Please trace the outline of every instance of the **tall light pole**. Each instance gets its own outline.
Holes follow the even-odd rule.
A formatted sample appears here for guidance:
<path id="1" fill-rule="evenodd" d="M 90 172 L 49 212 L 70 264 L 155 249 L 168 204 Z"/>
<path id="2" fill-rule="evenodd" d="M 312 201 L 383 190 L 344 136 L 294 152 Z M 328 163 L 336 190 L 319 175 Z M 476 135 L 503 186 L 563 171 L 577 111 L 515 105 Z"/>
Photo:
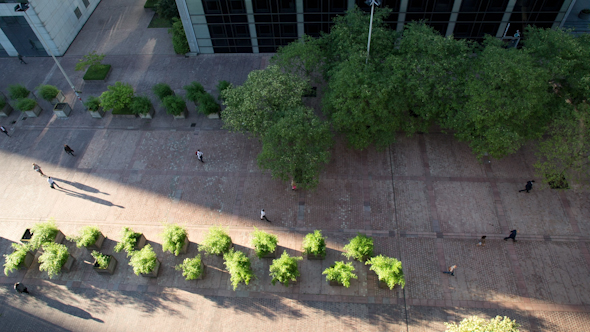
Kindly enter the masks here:
<path id="1" fill-rule="evenodd" d="M 364 3 L 371 6 L 371 14 L 369 32 L 368 38 L 367 53 L 366 64 L 368 64 L 368 62 L 370 51 L 370 47 L 372 28 L 373 17 L 375 5 L 379 6 L 380 4 L 381 3 L 377 0 L 368 0 Z"/>
<path id="2" fill-rule="evenodd" d="M 67 81 L 70 86 L 79 100 L 82 101 L 81 97 L 76 90 L 73 84 L 60 64 L 55 57 L 51 49 L 46 43 L 44 39 L 40 33 L 35 26 L 35 24 L 31 24 L 31 25 L 39 37 L 41 41 L 52 57 Z M 31 18 L 28 15 L 26 11 L 30 8 L 28 3 L 19 3 L 14 8 L 15 12 L 24 12 L 27 17 L 29 18 L 29 22 L 32 22 Z"/>

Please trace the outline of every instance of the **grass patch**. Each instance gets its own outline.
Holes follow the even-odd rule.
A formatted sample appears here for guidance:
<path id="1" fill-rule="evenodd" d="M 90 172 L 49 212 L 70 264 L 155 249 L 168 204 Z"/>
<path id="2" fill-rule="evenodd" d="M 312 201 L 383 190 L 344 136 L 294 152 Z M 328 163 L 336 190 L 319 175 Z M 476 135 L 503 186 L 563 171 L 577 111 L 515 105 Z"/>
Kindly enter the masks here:
<path id="1" fill-rule="evenodd" d="M 144 8 L 156 9 L 155 8 L 158 2 L 158 0 L 147 0 L 144 5 Z"/>
<path id="2" fill-rule="evenodd" d="M 125 108 L 117 111 L 113 110 L 112 113 L 114 115 L 135 115 L 135 113 L 129 108 Z"/>
<path id="3" fill-rule="evenodd" d="M 156 12 L 153 17 L 151 21 L 148 26 L 148 28 L 171 28 L 173 24 L 171 20 L 164 18 L 160 18 L 158 14 Z"/>
<path id="4" fill-rule="evenodd" d="M 105 80 L 111 68 L 111 65 L 107 64 L 103 64 L 105 65 L 91 65 L 88 69 L 83 77 L 84 80 Z"/>

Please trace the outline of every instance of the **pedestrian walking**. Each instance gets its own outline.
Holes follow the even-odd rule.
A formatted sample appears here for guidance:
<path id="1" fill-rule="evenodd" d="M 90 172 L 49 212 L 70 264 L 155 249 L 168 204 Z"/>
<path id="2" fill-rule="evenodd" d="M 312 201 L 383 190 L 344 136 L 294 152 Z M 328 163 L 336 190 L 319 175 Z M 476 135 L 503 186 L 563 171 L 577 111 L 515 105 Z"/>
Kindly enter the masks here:
<path id="1" fill-rule="evenodd" d="M 521 192 L 526 191 L 526 193 L 529 193 L 530 190 L 532 190 L 533 184 L 535 182 L 534 180 L 530 180 L 529 182 L 528 180 L 525 186 L 525 189 L 521 190 L 518 191 Z"/>
<path id="2" fill-rule="evenodd" d="M 8 133 L 6 128 L 2 126 L 0 126 L 0 131 L 7 135 L 9 138 L 10 136 Z"/>
<path id="3" fill-rule="evenodd" d="M 199 160 L 203 163 L 204 163 L 203 158 L 203 153 L 199 150 L 198 149 L 196 153 L 198 160 Z"/>
<path id="4" fill-rule="evenodd" d="M 486 236 L 482 236 L 480 239 L 479 243 L 475 246 L 479 246 L 483 247 L 485 246 Z"/>
<path id="5" fill-rule="evenodd" d="M 504 238 L 505 242 L 506 240 L 511 238 L 513 241 L 514 242 L 518 241 L 515 238 L 517 234 L 517 230 L 513 230 L 511 231 L 509 236 Z"/>
<path id="6" fill-rule="evenodd" d="M 31 294 L 28 291 L 27 287 L 26 287 L 22 284 L 18 282 L 17 281 L 14 285 L 14 289 L 19 293 L 21 294 L 24 293 Z"/>
<path id="7" fill-rule="evenodd" d="M 449 274 L 452 276 L 454 276 L 454 271 L 457 267 L 457 265 L 453 265 L 448 268 L 448 271 L 445 271 L 442 273 Z"/>
<path id="8" fill-rule="evenodd" d="M 292 189 L 292 190 L 296 190 L 297 188 L 296 183 L 293 179 L 291 183 Z"/>
<path id="9" fill-rule="evenodd" d="M 267 219 L 266 214 L 264 209 L 261 210 L 261 214 L 260 218 L 261 220 L 265 220 L 270 223 L 271 221 Z"/>
<path id="10" fill-rule="evenodd" d="M 48 177 L 48 180 L 47 180 L 50 185 L 51 188 L 54 189 L 56 188 L 53 186 L 57 186 L 58 188 L 62 188 L 50 177 Z"/>
<path id="11" fill-rule="evenodd" d="M 35 163 L 32 163 L 33 167 L 33 170 L 39 173 L 41 177 L 42 176 L 46 176 L 45 175 L 42 171 L 40 166 Z"/>
<path id="12" fill-rule="evenodd" d="M 19 59 L 21 64 L 28 64 L 23 60 L 23 56 L 19 54 L 18 55 L 18 59 Z"/>
<path id="13" fill-rule="evenodd" d="M 64 151 L 69 154 L 73 156 L 75 156 L 74 154 L 74 150 L 70 148 L 66 143 L 64 146 Z"/>

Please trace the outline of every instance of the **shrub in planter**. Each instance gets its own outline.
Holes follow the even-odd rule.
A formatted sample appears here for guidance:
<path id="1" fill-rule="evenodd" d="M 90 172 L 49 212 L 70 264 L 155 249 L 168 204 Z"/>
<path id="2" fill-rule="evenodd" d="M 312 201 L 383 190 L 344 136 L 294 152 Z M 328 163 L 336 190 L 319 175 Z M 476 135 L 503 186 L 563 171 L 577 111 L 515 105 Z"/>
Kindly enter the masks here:
<path id="1" fill-rule="evenodd" d="M 30 92 L 26 87 L 20 84 L 14 84 L 8 86 L 9 98 L 12 99 L 16 100 L 24 98 L 27 98 Z"/>
<path id="2" fill-rule="evenodd" d="M 24 265 L 28 254 L 34 258 L 29 252 L 29 246 L 15 243 L 12 243 L 12 248 L 15 250 L 10 254 L 4 256 L 5 260 L 4 267 L 4 273 L 7 277 L 9 273 L 10 273 Z"/>
<path id="3" fill-rule="evenodd" d="M 43 246 L 43 251 L 42 255 L 38 259 L 40 263 L 39 268 L 40 271 L 46 271 L 51 279 L 52 278 L 60 273 L 61 270 L 68 260 L 70 256 L 69 252 L 66 246 L 62 244 L 54 243 L 44 243 Z"/>
<path id="4" fill-rule="evenodd" d="M 231 87 L 231 83 L 227 81 L 223 80 L 222 80 L 217 84 L 216 88 L 219 94 L 218 96 L 218 100 L 220 101 L 224 101 L 225 99 L 222 95 L 223 91 Z"/>
<path id="5" fill-rule="evenodd" d="M 80 232 L 79 236 L 68 236 L 67 239 L 76 243 L 77 248 L 85 247 L 89 247 L 94 245 L 102 234 L 100 230 L 97 226 L 85 226 Z"/>
<path id="6" fill-rule="evenodd" d="M 164 231 L 162 234 L 163 241 L 162 246 L 162 251 L 168 251 L 175 254 L 177 257 L 182 251 L 186 252 L 186 248 L 185 246 L 187 238 L 187 234 L 186 230 L 178 225 L 172 224 L 166 226 Z"/>
<path id="7" fill-rule="evenodd" d="M 225 230 L 221 227 L 211 227 L 208 231 L 202 244 L 198 246 L 198 251 L 203 251 L 207 254 L 211 254 L 220 255 L 226 253 L 231 248 L 232 242 L 230 237 Z"/>
<path id="8" fill-rule="evenodd" d="M 113 111 L 120 112 L 129 107 L 134 96 L 133 87 L 129 84 L 118 82 L 114 83 L 116 84 L 107 87 L 108 91 L 103 92 L 100 97 L 101 105 L 107 110 L 112 109 Z"/>
<path id="9" fill-rule="evenodd" d="M 391 290 L 397 285 L 401 285 L 402 289 L 405 285 L 405 279 L 402 268 L 402 262 L 394 258 L 393 258 L 380 255 L 375 257 L 371 258 L 364 263 L 367 265 L 371 265 L 370 270 L 374 271 L 377 275 L 380 281 L 384 281 Z"/>
<path id="10" fill-rule="evenodd" d="M 134 97 L 129 107 L 134 114 L 147 114 L 151 111 L 153 107 L 152 103 L 148 97 L 142 96 L 138 96 Z"/>
<path id="11" fill-rule="evenodd" d="M 81 58 L 78 62 L 75 67 L 75 71 L 80 71 L 84 70 L 88 67 L 96 66 L 100 66 L 103 59 L 104 59 L 105 55 L 106 54 L 97 54 L 96 51 L 93 51 Z"/>
<path id="12" fill-rule="evenodd" d="M 267 256 L 275 252 L 277 246 L 278 240 L 277 236 L 263 231 L 261 231 L 254 227 L 255 231 L 254 231 L 252 240 L 251 242 L 255 249 L 256 255 L 260 258 Z"/>
<path id="13" fill-rule="evenodd" d="M 93 269 L 100 274 L 113 274 L 115 269 L 117 265 L 117 260 L 113 256 L 109 255 L 103 254 L 97 251 L 93 251 L 91 254 L 95 261 L 93 265 Z"/>
<path id="14" fill-rule="evenodd" d="M 22 98 L 18 100 L 16 106 L 19 110 L 24 112 L 33 110 L 37 104 L 38 103 L 34 100 L 29 98 Z"/>
<path id="15" fill-rule="evenodd" d="M 188 258 L 184 259 L 183 263 L 174 267 L 178 271 L 182 270 L 183 271 L 182 275 L 188 280 L 194 280 L 198 279 L 202 277 L 204 273 L 204 267 L 200 255 L 195 256 L 197 257 L 192 258 Z"/>
<path id="16" fill-rule="evenodd" d="M 83 103 L 86 108 L 90 111 L 96 112 L 100 109 L 101 105 L 101 101 L 98 97 L 94 96 L 90 96 L 87 100 L 87 101 Z"/>
<path id="17" fill-rule="evenodd" d="M 206 94 L 204 87 L 198 82 L 194 81 L 190 84 L 183 87 L 184 90 L 185 88 L 186 94 L 186 99 L 192 102 L 196 105 L 200 102 L 201 98 L 202 95 Z"/>
<path id="18" fill-rule="evenodd" d="M 338 261 L 329 268 L 326 269 L 322 274 L 326 274 L 326 279 L 329 281 L 335 282 L 346 287 L 350 287 L 350 279 L 358 279 L 357 275 L 353 273 L 355 270 L 351 262 L 347 263 L 341 262 L 343 261 Z"/>
<path id="19" fill-rule="evenodd" d="M 138 242 L 142 236 L 142 233 L 137 233 L 128 227 L 124 227 L 121 234 L 122 239 L 114 248 L 114 252 L 119 252 L 124 249 L 127 253 L 128 257 L 132 255 Z"/>
<path id="20" fill-rule="evenodd" d="M 163 83 L 159 83 L 155 85 L 151 88 L 153 92 L 161 102 L 164 98 L 168 96 L 172 96 L 175 95 L 174 91 L 172 90 L 168 84 Z"/>
<path id="21" fill-rule="evenodd" d="M 201 96 L 198 109 L 200 113 L 207 115 L 211 114 L 218 113 L 221 111 L 220 105 L 216 102 L 214 97 L 211 94 L 207 93 Z"/>
<path id="22" fill-rule="evenodd" d="M 167 113 L 176 116 L 181 115 L 186 109 L 186 104 L 182 97 L 178 96 L 166 96 L 162 101 L 162 103 L 166 109 Z"/>
<path id="23" fill-rule="evenodd" d="M 304 254 L 308 256 L 308 258 L 312 256 L 323 259 L 326 255 L 326 248 L 325 239 L 322 235 L 320 230 L 315 230 L 314 233 L 308 233 L 305 237 L 303 243 L 303 250 Z"/>
<path id="24" fill-rule="evenodd" d="M 41 85 L 38 90 L 42 98 L 47 101 L 51 102 L 59 93 L 59 89 L 56 87 L 52 85 Z"/>
<path id="25" fill-rule="evenodd" d="M 250 260 L 244 253 L 240 251 L 236 251 L 232 248 L 227 252 L 223 255 L 226 268 L 231 275 L 230 280 L 232 284 L 234 290 L 236 290 L 240 282 L 244 282 L 247 286 L 250 281 L 254 276 L 251 266 Z"/>
<path id="26" fill-rule="evenodd" d="M 48 221 L 35 224 L 31 229 L 31 231 L 33 234 L 29 243 L 31 250 L 36 250 L 42 247 L 43 244 L 54 242 L 59 232 L 59 230 L 53 220 L 48 220 Z"/>
<path id="27" fill-rule="evenodd" d="M 300 275 L 298 268 L 297 261 L 302 260 L 302 257 L 295 257 L 289 256 L 285 250 L 279 259 L 274 259 L 270 267 L 270 275 L 272 278 L 271 282 L 274 286 L 277 281 L 281 283 L 286 287 L 288 287 L 290 281 L 295 282 Z"/>
<path id="28" fill-rule="evenodd" d="M 1 110 L 5 107 L 7 103 L 4 97 L 5 96 L 0 95 L 0 110 Z"/>
<path id="29" fill-rule="evenodd" d="M 129 264 L 133 267 L 134 273 L 138 276 L 142 274 L 148 274 L 152 273 L 157 266 L 158 261 L 156 254 L 150 244 L 148 244 L 141 249 L 141 250 L 133 252 Z"/>
<path id="30" fill-rule="evenodd" d="M 173 47 L 176 54 L 185 54 L 190 52 L 190 48 L 183 26 L 182 21 L 175 17 L 172 20 L 172 28 L 168 29 L 168 33 L 172 34 Z"/>
<path id="31" fill-rule="evenodd" d="M 373 256 L 373 239 L 363 234 L 357 233 L 356 237 L 350 240 L 349 244 L 344 247 L 345 252 L 342 254 L 349 259 L 352 257 L 353 258 L 363 262 L 367 259 Z"/>

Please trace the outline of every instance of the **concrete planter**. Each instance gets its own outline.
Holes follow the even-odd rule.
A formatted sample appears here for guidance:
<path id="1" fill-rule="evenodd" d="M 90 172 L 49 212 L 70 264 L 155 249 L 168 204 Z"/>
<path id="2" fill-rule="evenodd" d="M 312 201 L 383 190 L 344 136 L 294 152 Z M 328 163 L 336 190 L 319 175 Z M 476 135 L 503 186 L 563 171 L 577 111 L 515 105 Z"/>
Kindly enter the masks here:
<path id="1" fill-rule="evenodd" d="M 137 251 L 142 249 L 145 245 L 147 241 L 144 235 L 142 233 L 139 238 L 138 237 L 135 247 L 134 245 L 134 250 Z"/>
<path id="2" fill-rule="evenodd" d="M 211 113 L 213 114 L 208 114 L 207 117 L 209 119 L 219 119 L 219 113 Z"/>
<path id="3" fill-rule="evenodd" d="M 111 275 L 113 274 L 118 262 L 117 261 L 114 256 L 109 256 L 110 258 L 108 267 L 105 269 L 103 269 L 99 267 L 97 262 L 95 261 L 93 265 L 93 268 L 97 273 L 102 274 L 107 274 Z"/>
<path id="4" fill-rule="evenodd" d="M 85 84 L 86 83 L 91 83 L 89 84 L 96 83 L 103 83 L 107 81 L 109 77 L 111 72 L 112 72 L 113 67 L 111 66 L 104 79 L 100 80 L 90 80 L 84 79 Z"/>
<path id="5" fill-rule="evenodd" d="M 102 106 L 96 111 L 88 110 L 92 117 L 95 118 L 103 118 L 103 117 L 105 113 L 102 107 Z"/>
<path id="6" fill-rule="evenodd" d="M 104 235 L 101 232 L 94 244 L 86 247 L 89 250 L 100 250 L 105 239 Z"/>
<path id="7" fill-rule="evenodd" d="M 153 107 L 152 107 L 148 113 L 143 114 L 139 114 L 139 117 L 143 119 L 152 119 L 155 113 L 155 111 Z"/>
<path id="8" fill-rule="evenodd" d="M 181 250 L 180 249 L 180 254 L 186 254 L 188 250 L 188 247 L 190 242 L 188 238 L 188 236 L 186 236 L 185 239 L 184 244 Z"/>
<path id="9" fill-rule="evenodd" d="M 324 260 L 325 258 L 325 256 L 311 254 L 307 254 L 306 257 L 309 260 Z"/>
<path id="10" fill-rule="evenodd" d="M 68 103 L 64 103 L 60 102 L 56 103 L 53 110 L 55 115 L 59 118 L 67 118 L 71 112 L 72 110 Z"/>
<path id="11" fill-rule="evenodd" d="M 9 104 L 7 101 L 6 104 L 0 111 L 0 117 L 5 117 L 9 116 L 13 109 Z"/>
<path id="12" fill-rule="evenodd" d="M 65 235 L 60 231 L 59 230 L 54 240 L 55 243 L 61 244 L 65 238 Z"/>
<path id="13" fill-rule="evenodd" d="M 378 288 L 383 289 L 390 290 L 390 289 L 386 282 L 383 281 L 378 279 Z"/>
<path id="14" fill-rule="evenodd" d="M 19 269 L 24 270 L 29 268 L 32 264 L 35 258 L 35 257 L 31 252 L 27 252 L 25 258 L 21 263 L 19 266 Z"/>
<path id="15" fill-rule="evenodd" d="M 185 119 L 188 115 L 188 111 L 185 107 L 185 110 L 179 115 L 173 115 L 174 119 Z"/>
<path id="16" fill-rule="evenodd" d="M 143 274 L 142 272 L 141 276 L 144 277 L 153 278 L 157 278 L 159 272 L 160 266 L 161 265 L 159 261 L 160 260 L 156 260 L 156 265 L 152 271 L 153 272 L 151 272 L 147 274 Z"/>
<path id="17" fill-rule="evenodd" d="M 337 281 L 328 280 L 328 282 L 330 286 L 338 287 L 342 287 L 345 286 Z"/>
<path id="18" fill-rule="evenodd" d="M 277 251 L 279 251 L 275 249 L 275 251 L 271 253 L 269 253 L 259 258 L 277 258 Z"/>
<path id="19" fill-rule="evenodd" d="M 205 278 L 206 274 L 206 272 L 207 266 L 202 263 L 201 264 L 203 271 L 201 275 L 197 278 L 194 280 L 201 280 Z"/>
<path id="20" fill-rule="evenodd" d="M 75 259 L 73 256 L 69 255 L 68 259 L 64 265 L 62 266 L 62 270 L 66 272 L 70 272 L 73 265 L 75 261 Z"/>
<path id="21" fill-rule="evenodd" d="M 36 105 L 32 110 L 24 111 L 23 112 L 27 115 L 25 116 L 33 118 L 35 117 L 39 117 L 37 116 L 41 113 L 42 109 L 37 103 Z"/>
<path id="22" fill-rule="evenodd" d="M 53 104 L 62 103 L 65 101 L 65 97 L 62 91 L 60 90 L 56 96 L 56 97 L 51 100 L 52 105 Z"/>

